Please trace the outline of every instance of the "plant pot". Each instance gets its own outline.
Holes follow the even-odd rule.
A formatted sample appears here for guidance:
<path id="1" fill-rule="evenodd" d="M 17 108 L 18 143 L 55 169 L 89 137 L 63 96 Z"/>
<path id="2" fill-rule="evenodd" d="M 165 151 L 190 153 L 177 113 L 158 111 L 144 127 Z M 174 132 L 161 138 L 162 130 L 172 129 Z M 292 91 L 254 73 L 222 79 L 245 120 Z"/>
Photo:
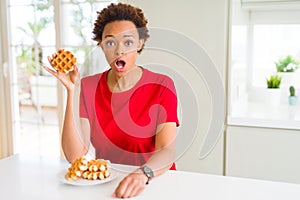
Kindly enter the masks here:
<path id="1" fill-rule="evenodd" d="M 276 106 L 280 105 L 281 97 L 281 90 L 278 88 L 270 88 L 266 90 L 266 95 L 267 95 L 265 99 L 264 98 L 264 102 L 270 105 Z"/>
<path id="2" fill-rule="evenodd" d="M 297 96 L 289 96 L 289 105 L 293 105 L 292 106 L 297 104 Z"/>

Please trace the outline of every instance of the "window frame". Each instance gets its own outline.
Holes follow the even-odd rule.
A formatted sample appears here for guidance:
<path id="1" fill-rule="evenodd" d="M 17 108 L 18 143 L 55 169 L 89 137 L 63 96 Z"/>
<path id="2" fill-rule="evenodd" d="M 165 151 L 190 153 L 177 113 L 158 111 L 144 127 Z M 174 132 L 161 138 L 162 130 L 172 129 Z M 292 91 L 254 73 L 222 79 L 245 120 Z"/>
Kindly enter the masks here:
<path id="1" fill-rule="evenodd" d="M 247 44 L 246 48 L 247 56 L 246 61 L 247 69 L 247 76 L 246 87 L 247 93 L 252 86 L 251 80 L 253 75 L 253 66 L 252 62 L 253 50 L 253 26 L 261 24 L 300 24 L 300 1 L 295 7 L 295 4 L 285 5 L 284 7 L 270 6 L 272 7 L 266 5 L 257 7 L 248 7 L 246 8 L 242 6 L 240 0 L 231 0 L 231 4 L 229 25 L 229 29 L 228 68 L 228 114 L 227 119 L 228 125 L 247 126 L 254 127 L 277 128 L 293 129 L 300 130 L 300 120 L 278 119 L 273 119 L 266 117 L 254 117 L 250 115 L 252 114 L 246 112 L 243 116 L 235 116 L 233 113 L 233 109 L 237 106 L 234 102 L 235 95 L 232 87 L 232 79 L 234 75 L 233 65 L 232 60 L 232 27 L 236 25 L 243 25 L 247 26 Z M 288 108 L 287 112 L 294 113 L 293 108 Z M 233 17 L 242 17 L 242 22 Z M 298 104 L 299 107 L 299 101 Z"/>

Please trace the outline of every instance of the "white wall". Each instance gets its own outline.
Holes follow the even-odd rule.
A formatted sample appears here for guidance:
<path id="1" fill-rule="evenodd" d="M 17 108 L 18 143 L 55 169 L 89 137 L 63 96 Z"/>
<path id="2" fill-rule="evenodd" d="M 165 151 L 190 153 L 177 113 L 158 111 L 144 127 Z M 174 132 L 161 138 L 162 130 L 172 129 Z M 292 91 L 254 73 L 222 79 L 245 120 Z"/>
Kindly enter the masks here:
<path id="1" fill-rule="evenodd" d="M 227 148 L 226 175 L 252 178 L 295 183 L 300 183 L 300 175 L 299 171 L 300 167 L 300 160 L 299 162 L 300 154 L 300 131 L 283 129 L 258 128 L 242 127 L 228 127 L 227 132 Z"/>
<path id="2" fill-rule="evenodd" d="M 145 14 L 149 21 L 149 27 L 164 28 L 184 35 L 192 41 L 204 49 L 215 65 L 220 74 L 223 83 L 225 88 L 226 65 L 227 31 L 228 0 L 212 0 L 208 1 L 200 0 L 191 0 L 187 1 L 171 0 L 167 1 L 155 0 L 128 0 L 123 2 L 129 3 L 140 7 L 144 10 Z M 180 158 L 177 162 L 179 169 L 208 173 L 223 174 L 223 133 L 212 152 L 208 156 L 201 160 L 199 158 L 199 153 L 207 132 L 209 128 L 212 117 L 212 105 L 209 92 L 206 87 L 204 78 L 196 75 L 192 71 L 189 63 L 178 56 L 172 54 L 167 52 L 150 50 L 146 50 L 140 55 L 139 64 L 145 64 L 158 63 L 162 66 L 170 66 L 183 76 L 190 84 L 194 91 L 197 97 L 197 103 L 199 111 L 199 126 L 188 149 Z M 189 98 L 185 91 L 180 89 L 181 85 L 175 79 L 175 84 L 178 90 L 178 94 L 180 98 Z M 180 45 L 180 41 L 173 41 L 175 46 Z M 181 146 L 183 141 L 179 141 L 178 145 Z M 193 49 L 187 49 L 192 54 Z M 190 134 L 194 134 L 185 132 L 179 134 Z"/>

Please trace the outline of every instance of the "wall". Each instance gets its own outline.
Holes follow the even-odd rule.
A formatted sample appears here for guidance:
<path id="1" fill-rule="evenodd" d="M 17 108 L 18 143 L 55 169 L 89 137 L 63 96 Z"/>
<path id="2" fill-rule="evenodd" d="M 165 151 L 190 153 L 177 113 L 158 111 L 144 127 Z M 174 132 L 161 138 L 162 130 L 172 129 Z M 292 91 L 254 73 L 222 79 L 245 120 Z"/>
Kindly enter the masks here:
<path id="1" fill-rule="evenodd" d="M 284 129 L 258 128 L 231 126 L 227 130 L 227 148 L 226 175 L 259 179 L 296 183 L 300 183 L 300 175 L 299 171 L 300 167 L 300 160 L 299 162 L 300 154 L 300 131 Z"/>
<path id="2" fill-rule="evenodd" d="M 181 1 L 177 0 L 173 1 L 147 0 L 129 0 L 122 2 L 130 3 L 142 8 L 149 21 L 149 27 L 165 29 L 175 34 L 183 35 L 189 40 L 203 49 L 211 60 L 219 75 L 225 89 L 227 42 L 227 30 L 228 0 L 209 0 L 211 1 L 197 0 Z M 207 132 L 210 127 L 212 118 L 212 102 L 210 98 L 210 91 L 208 91 L 205 79 L 201 74 L 196 75 L 193 71 L 188 60 L 184 60 L 180 55 L 173 54 L 169 52 L 150 49 L 146 50 L 140 55 L 139 64 L 150 67 L 159 66 L 153 70 L 161 70 L 167 66 L 184 78 L 182 83 L 175 78 L 175 85 L 181 102 L 189 102 L 189 95 L 185 88 L 182 88 L 183 82 L 188 83 L 197 101 L 189 103 L 195 106 L 199 111 L 198 116 L 189 115 L 183 116 L 181 127 L 178 132 L 183 136 L 178 143 L 180 151 L 178 155 L 179 160 L 177 162 L 179 169 L 207 173 L 223 174 L 223 134 L 222 132 L 212 152 L 207 156 L 200 159 L 199 154 Z M 192 121 L 194 117 L 199 117 L 197 129 L 190 131 L 185 131 L 185 125 Z M 173 48 L 182 48 L 180 41 L 173 41 Z M 187 54 L 193 54 L 193 49 L 186 49 Z M 190 143 L 183 141 L 189 137 Z M 200 65 L 205 65 L 205 63 L 200 63 Z M 151 36 L 149 42 L 151 45 Z M 164 70 L 168 73 L 170 70 Z M 170 73 L 171 76 L 175 74 Z"/>

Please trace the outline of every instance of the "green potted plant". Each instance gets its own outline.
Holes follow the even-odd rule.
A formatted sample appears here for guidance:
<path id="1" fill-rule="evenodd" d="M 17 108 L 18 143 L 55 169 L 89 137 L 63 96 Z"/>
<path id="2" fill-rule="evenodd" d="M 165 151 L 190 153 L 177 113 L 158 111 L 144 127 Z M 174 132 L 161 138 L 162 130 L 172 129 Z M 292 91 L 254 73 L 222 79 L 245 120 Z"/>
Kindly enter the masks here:
<path id="1" fill-rule="evenodd" d="M 276 74 L 275 75 L 271 75 L 268 79 L 267 77 L 266 83 L 267 81 L 267 88 L 270 89 L 276 89 L 280 88 L 280 84 L 281 84 L 282 77 Z"/>
<path id="2" fill-rule="evenodd" d="M 290 55 L 288 55 L 285 57 L 280 59 L 276 62 L 275 63 L 277 71 L 278 72 L 293 72 L 298 68 L 300 63 L 299 62 L 299 61 L 295 59 L 295 58 Z"/>
<path id="3" fill-rule="evenodd" d="M 278 88 L 280 88 L 282 77 L 277 74 L 273 75 L 270 75 L 269 78 L 266 79 L 267 87 L 266 95 L 265 101 L 269 103 L 268 104 L 276 106 L 280 104 L 281 94 L 281 90 Z"/>
<path id="4" fill-rule="evenodd" d="M 300 82 L 298 81 L 299 73 L 296 72 L 299 70 L 297 70 L 300 66 L 300 62 L 294 57 L 290 55 L 288 55 L 284 57 L 277 60 L 279 61 L 275 62 L 277 74 L 279 74 L 282 78 L 281 86 L 288 89 L 290 85 L 294 85 Z"/>
<path id="5" fill-rule="evenodd" d="M 290 94 L 289 99 L 289 105 L 296 105 L 297 101 L 297 96 L 295 94 L 295 87 L 294 86 L 290 86 L 289 89 Z"/>

